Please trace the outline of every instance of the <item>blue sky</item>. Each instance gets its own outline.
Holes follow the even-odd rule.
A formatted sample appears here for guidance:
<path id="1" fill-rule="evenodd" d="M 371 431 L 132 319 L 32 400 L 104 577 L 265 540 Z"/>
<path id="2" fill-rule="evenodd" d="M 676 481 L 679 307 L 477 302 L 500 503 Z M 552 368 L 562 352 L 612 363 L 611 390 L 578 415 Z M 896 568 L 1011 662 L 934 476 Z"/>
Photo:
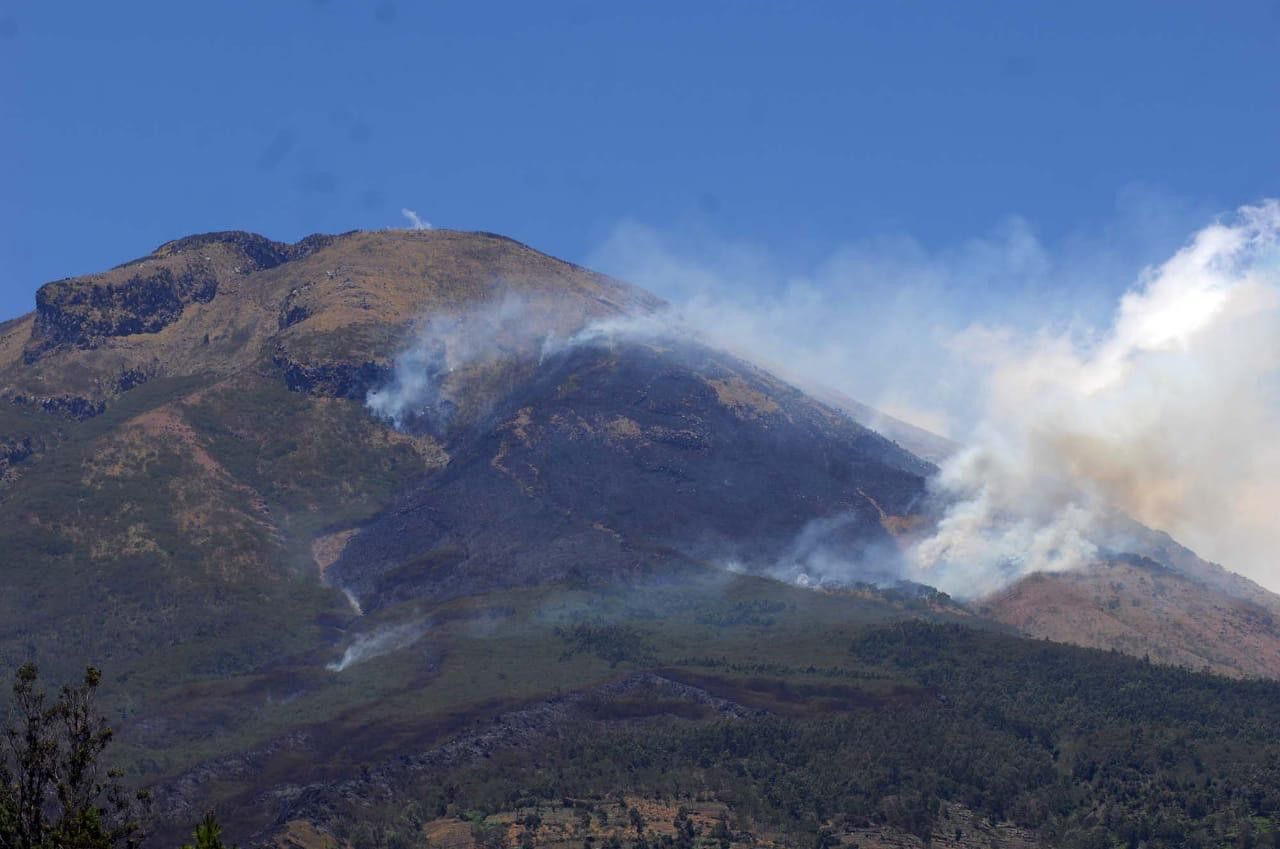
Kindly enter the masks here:
<path id="1" fill-rule="evenodd" d="M 291 240 L 312 232 L 402 225 L 402 206 L 439 226 L 499 231 L 571 260 L 589 260 L 626 223 L 757 246 L 784 267 L 812 264 L 851 242 L 904 233 L 928 250 L 945 250 L 1018 215 L 1045 245 L 1065 244 L 1132 219 L 1134 205 L 1178 220 L 1151 238 L 1152 260 L 1210 214 L 1280 192 L 1280 6 L 1275 3 L 626 3 L 479 3 L 283 0 L 267 2 L 0 2 L 0 316 L 25 312 L 43 281 L 114 265 L 185 233 L 236 228 Z"/>

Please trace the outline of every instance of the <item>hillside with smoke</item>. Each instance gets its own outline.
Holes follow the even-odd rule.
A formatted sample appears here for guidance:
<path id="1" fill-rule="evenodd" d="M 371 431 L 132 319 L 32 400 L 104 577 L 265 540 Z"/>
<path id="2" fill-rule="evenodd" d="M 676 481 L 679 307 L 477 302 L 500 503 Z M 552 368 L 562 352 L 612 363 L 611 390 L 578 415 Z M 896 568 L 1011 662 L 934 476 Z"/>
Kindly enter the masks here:
<path id="1" fill-rule="evenodd" d="M 412 646 L 424 637 L 430 625 L 425 621 L 413 621 L 396 624 L 386 624 L 365 633 L 358 634 L 346 648 L 342 657 L 326 666 L 329 671 L 340 672 L 371 659 Z"/>
<path id="2" fill-rule="evenodd" d="M 1016 574 L 1074 568 L 1109 546 L 1103 517 L 1114 509 L 1171 534 L 1203 555 L 1275 589 L 1277 582 L 1275 505 L 1280 503 L 1280 383 L 1280 204 L 1272 202 L 1240 210 L 1233 218 L 1205 227 L 1168 261 L 1149 270 L 1120 300 L 1110 326 L 1093 334 L 1018 334 L 1007 329 L 974 328 L 957 339 L 957 353 L 979 364 L 985 374 L 984 415 L 969 448 L 946 464 L 935 484 L 951 502 L 934 535 L 912 553 L 919 571 L 944 588 L 965 586 L 994 589 Z"/>
<path id="3" fill-rule="evenodd" d="M 365 402 L 372 412 L 398 428 L 407 428 L 418 422 L 438 432 L 448 426 L 458 405 L 452 384 L 473 365 L 495 361 L 505 356 L 518 357 L 549 332 L 536 319 L 530 304 L 523 298 L 511 294 L 501 300 L 479 304 L 468 309 L 428 315 L 415 329 L 408 343 L 397 356 L 389 382 L 369 393 Z"/>
<path id="4" fill-rule="evenodd" d="M 1274 505 L 1280 502 L 1280 400 L 1277 396 L 1280 340 L 1279 204 L 1266 201 L 1201 229 L 1167 260 L 1146 267 L 1106 312 L 1102 307 L 1114 282 L 1090 280 L 1089 272 L 1122 267 L 1055 258 L 1019 224 L 941 255 L 925 255 L 913 243 L 844 250 L 816 272 L 770 288 L 752 270 L 768 262 L 746 250 L 728 250 L 713 259 L 691 260 L 644 230 L 618 233 L 598 261 L 671 297 L 684 320 L 716 344 L 755 359 L 802 386 L 834 386 L 910 421 L 958 437 L 968 448 L 948 460 L 932 484 L 940 512 L 936 532 L 912 548 L 913 577 L 967 597 L 992 591 L 1029 572 L 1072 569 L 1119 545 L 1104 518 L 1118 511 L 1170 534 L 1203 554 L 1274 589 L 1280 587 Z M 1080 297 L 1070 310 L 1042 293 L 1062 290 Z"/>
<path id="5" fill-rule="evenodd" d="M 932 292 L 934 306 L 948 302 L 948 287 L 980 284 L 982 273 L 1032 281 L 1050 263 L 1043 248 L 1017 227 L 1004 239 L 958 253 L 964 272 L 915 267 L 925 282 L 901 289 L 902 302 L 845 300 L 857 317 L 814 324 L 795 346 L 801 352 L 826 349 L 825 356 L 784 358 L 797 313 L 837 306 L 816 281 L 791 285 L 784 309 L 748 292 L 728 303 L 711 271 L 701 279 L 669 261 L 658 265 L 695 286 L 668 310 L 592 319 L 576 330 L 554 319 L 564 308 L 512 297 L 424 320 L 395 365 L 393 380 L 367 397 L 371 410 L 400 427 L 446 428 L 458 405 L 460 380 L 492 374 L 499 363 L 533 365 L 571 349 L 617 339 L 654 344 L 663 339 L 696 339 L 768 366 L 799 385 L 849 385 L 848 374 L 897 374 L 888 407 L 922 424 L 955 424 L 966 447 L 946 460 L 931 483 L 936 525 L 909 547 L 905 576 L 969 598 L 992 592 L 1029 573 L 1076 569 L 1126 545 L 1112 530 L 1116 513 L 1169 533 L 1201 554 L 1273 588 L 1277 583 L 1273 505 L 1280 502 L 1280 397 L 1280 270 L 1277 265 L 1280 203 L 1248 207 L 1199 231 L 1169 259 L 1144 269 L 1105 318 L 1055 323 L 1034 318 L 1034 298 L 997 314 L 994 322 L 948 323 L 935 311 L 921 347 L 937 360 L 929 370 L 886 361 L 902 347 L 884 343 L 880 332 L 850 341 L 848 327 L 878 321 L 863 310 L 882 310 L 884 330 L 910 336 L 904 324 L 921 292 Z M 793 541 L 798 555 L 779 569 L 834 579 L 851 569 L 865 578 L 863 563 L 842 567 L 838 555 L 812 547 L 814 532 Z M 845 283 L 885 270 L 886 266 L 845 256 L 844 265 L 861 269 Z M 885 560 L 885 580 L 897 578 L 898 565 Z M 930 411 L 915 401 L 933 397 L 941 406 Z M 913 267 L 901 266 L 892 273 L 909 281 Z"/>

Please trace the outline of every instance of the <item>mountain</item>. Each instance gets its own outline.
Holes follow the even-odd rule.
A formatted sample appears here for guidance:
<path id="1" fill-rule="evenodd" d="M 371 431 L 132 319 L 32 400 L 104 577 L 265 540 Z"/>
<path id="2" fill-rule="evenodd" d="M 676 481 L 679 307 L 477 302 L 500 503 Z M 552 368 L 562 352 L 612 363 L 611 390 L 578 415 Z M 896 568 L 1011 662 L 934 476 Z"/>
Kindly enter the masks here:
<path id="1" fill-rule="evenodd" d="M 37 659 L 48 677 L 66 679 L 88 661 L 101 666 L 120 766 L 156 788 L 158 840 L 169 840 L 212 805 L 237 833 L 285 846 L 381 845 L 343 829 L 413 815 L 412 831 L 487 840 L 530 807 L 566 803 L 556 839 L 618 836 L 610 818 L 635 807 L 672 820 L 696 801 L 703 831 L 737 829 L 730 842 L 784 843 L 840 825 L 847 842 L 1030 846 L 1057 829 L 1089 830 L 1084 801 L 1058 815 L 1059 774 L 1118 753 L 1072 717 L 1087 713 L 1111 731 L 1146 722 L 1176 753 L 1143 775 L 1218 758 L 1257 726 L 1236 720 L 1271 705 L 1272 690 L 1013 637 L 1011 629 L 1234 674 L 1275 675 L 1270 626 L 1249 611 L 1272 611 L 1273 597 L 1150 532 L 1093 572 L 1030 579 L 973 609 L 922 586 L 900 583 L 900 547 L 929 524 L 927 481 L 951 445 L 840 397 L 818 399 L 748 362 L 671 333 L 652 294 L 492 234 L 430 230 L 345 233 L 284 244 L 240 231 L 185 237 L 110 271 L 45 284 L 32 313 L 0 325 L 0 664 Z M 865 763 L 895 764 L 861 784 L 793 764 L 787 800 L 768 790 L 789 739 Z M 1149 699 L 1118 713 L 1110 682 L 1130 677 L 1153 693 L 1184 689 L 1223 707 L 1196 730 Z M 668 765 L 610 797 L 606 771 L 583 775 L 563 759 L 569 749 Z M 1009 775 L 1000 787 L 916 740 L 921 727 Z M 1150 788 L 1096 769 L 1094 806 L 1131 804 Z M 1072 714 L 1044 693 L 1074 686 L 1100 695 Z M 1251 811 L 1264 802 L 1228 783 L 1209 802 Z M 593 794 L 591 827 L 573 831 L 572 787 Z M 983 686 L 984 675 L 1004 676 L 1000 692 Z M 1066 628 L 1087 611 L 1096 626 Z"/>
<path id="2" fill-rule="evenodd" d="M 818 518 L 833 520 L 817 535 L 822 547 L 893 550 L 893 534 L 922 488 L 930 465 L 750 365 L 693 344 L 569 339 L 589 325 L 657 310 L 660 301 L 632 287 L 489 234 L 399 231 L 311 237 L 291 246 L 235 232 L 188 237 L 107 272 L 46 284 L 32 314 L 4 324 L 0 342 L 0 441 L 5 447 L 0 522 L 7 592 L 0 597 L 0 657 L 7 666 L 34 657 L 54 677 L 68 678 L 85 661 L 108 669 L 107 691 L 130 769 L 153 781 L 235 752 L 273 745 L 301 724 L 316 739 L 343 739 L 373 714 L 400 718 L 365 743 L 364 757 L 404 744 L 400 724 L 424 710 L 474 714 L 613 675 L 603 660 L 561 664 L 555 628 L 582 614 L 582 594 L 695 582 L 661 613 L 687 616 L 689 627 L 740 646 L 738 633 L 810 608 L 809 599 L 717 569 L 729 557 L 761 570 L 811 553 L 791 551 L 795 536 Z M 396 359 L 435 316 L 479 313 L 513 299 L 519 312 L 484 345 L 483 357 L 441 376 L 449 415 L 419 415 L 397 428 L 370 412 L 365 395 L 396 380 Z M 928 603 L 864 593 L 825 601 L 824 621 L 877 622 L 933 610 Z M 496 678 L 477 686 L 465 661 L 475 629 L 525 628 L 531 615 L 541 633 L 487 663 Z M 397 665 L 424 661 L 402 652 L 336 674 L 326 668 L 417 633 L 430 622 L 432 653 L 406 683 Z M 566 596 L 579 599 L 555 617 L 539 608 Z M 447 697 L 419 688 L 460 676 Z M 543 360 L 531 354 L 552 337 L 565 343 Z M 942 616 L 965 615 L 943 602 Z"/>
<path id="3" fill-rule="evenodd" d="M 1254 585 L 1248 595 L 1226 591 L 1150 557 L 1130 554 L 1110 557 L 1081 570 L 1050 574 L 1033 574 L 978 604 L 980 614 L 1013 627 L 1028 635 L 1097 648 L 1115 650 L 1154 661 L 1228 675 L 1280 678 L 1280 599 Z"/>

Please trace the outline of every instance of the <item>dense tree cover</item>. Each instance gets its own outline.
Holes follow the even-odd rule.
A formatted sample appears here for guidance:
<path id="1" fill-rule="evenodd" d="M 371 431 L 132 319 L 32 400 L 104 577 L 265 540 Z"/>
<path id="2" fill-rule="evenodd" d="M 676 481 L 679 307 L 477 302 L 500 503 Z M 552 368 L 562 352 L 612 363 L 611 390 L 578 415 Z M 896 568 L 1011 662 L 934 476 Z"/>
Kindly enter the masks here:
<path id="1" fill-rule="evenodd" d="M 64 687 L 52 702 L 38 684 L 38 671 L 34 664 L 23 665 L 17 672 L 0 761 L 0 849 L 118 849 L 138 846 L 142 835 L 139 807 L 146 795 L 129 792 L 119 781 L 118 773 L 103 768 L 100 757 L 112 738 L 112 732 L 95 707 L 95 693 L 102 677 L 96 669 L 88 668 L 80 686 Z"/>
<path id="2" fill-rule="evenodd" d="M 673 823 L 675 835 L 655 836 L 639 810 L 627 808 L 616 822 L 638 849 L 680 849 L 713 841 L 726 847 L 739 821 L 782 834 L 793 845 L 832 847 L 842 829 L 887 823 L 928 840 L 948 805 L 961 805 L 991 822 L 1011 822 L 1040 833 L 1049 845 L 1084 849 L 1128 847 L 1280 847 L 1280 682 L 1236 681 L 1099 652 L 957 626 L 907 623 L 866 630 L 847 649 L 848 666 L 788 668 L 772 665 L 715 680 L 723 684 L 776 681 L 797 698 L 792 709 L 734 719 L 696 720 L 656 699 L 647 713 L 623 712 L 617 723 L 577 722 L 463 765 L 417 773 L 388 811 L 351 811 L 340 828 L 356 849 L 421 846 L 422 824 L 448 812 L 472 812 L 478 842 L 493 849 L 505 845 L 505 829 L 487 826 L 482 814 L 523 809 L 567 799 L 623 799 L 625 795 L 676 800 L 710 796 L 729 806 L 735 821 L 697 835 L 686 819 Z M 0 849 L 122 849 L 139 843 L 138 798 L 98 765 L 112 735 L 93 706 L 100 675 L 94 670 L 52 700 L 39 688 L 34 666 L 18 672 L 0 767 Z M 599 652 L 619 663 L 634 663 L 619 654 L 634 634 L 624 629 L 578 628 L 562 634 L 571 651 Z M 863 689 L 867 697 L 838 706 L 808 701 L 807 693 L 835 692 L 834 685 L 812 685 L 815 679 Z M 187 849 L 225 849 L 218 824 L 211 816 L 198 826 Z M 526 814 L 517 842 L 534 849 L 538 826 L 537 814 Z M 590 806 L 581 813 L 588 823 L 604 811 Z"/>
<path id="3" fill-rule="evenodd" d="M 612 796 L 624 791 L 672 799 L 709 792 L 752 821 L 794 836 L 798 843 L 830 842 L 833 828 L 888 823 L 928 839 L 944 805 L 958 803 L 993 822 L 1011 822 L 1037 831 L 1052 845 L 1079 847 L 1280 846 L 1280 683 L 1237 681 L 1151 664 L 1116 655 L 959 627 L 910 623 L 870 631 L 850 646 L 850 663 L 914 685 L 881 705 L 821 716 L 771 716 L 701 723 L 662 720 L 607 735 L 588 727 L 437 776 L 414 792 L 423 809 L 499 811 L 566 796 Z"/>

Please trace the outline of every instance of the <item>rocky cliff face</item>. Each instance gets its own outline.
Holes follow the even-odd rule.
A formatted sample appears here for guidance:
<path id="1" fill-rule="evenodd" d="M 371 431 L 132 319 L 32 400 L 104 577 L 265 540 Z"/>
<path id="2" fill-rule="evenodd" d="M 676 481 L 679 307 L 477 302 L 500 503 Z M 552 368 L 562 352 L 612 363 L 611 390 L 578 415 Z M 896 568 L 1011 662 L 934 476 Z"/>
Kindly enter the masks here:
<path id="1" fill-rule="evenodd" d="M 36 296 L 36 311 L 31 336 L 24 349 L 24 360 L 29 364 L 62 347 L 97 348 L 106 338 L 158 332 L 178 320 L 188 305 L 213 301 L 220 284 L 231 275 L 251 274 L 305 256 L 331 243 L 334 237 L 314 235 L 294 245 L 274 242 L 253 234 L 235 231 L 194 236 L 161 245 L 153 254 L 104 273 L 56 281 L 41 287 Z"/>

